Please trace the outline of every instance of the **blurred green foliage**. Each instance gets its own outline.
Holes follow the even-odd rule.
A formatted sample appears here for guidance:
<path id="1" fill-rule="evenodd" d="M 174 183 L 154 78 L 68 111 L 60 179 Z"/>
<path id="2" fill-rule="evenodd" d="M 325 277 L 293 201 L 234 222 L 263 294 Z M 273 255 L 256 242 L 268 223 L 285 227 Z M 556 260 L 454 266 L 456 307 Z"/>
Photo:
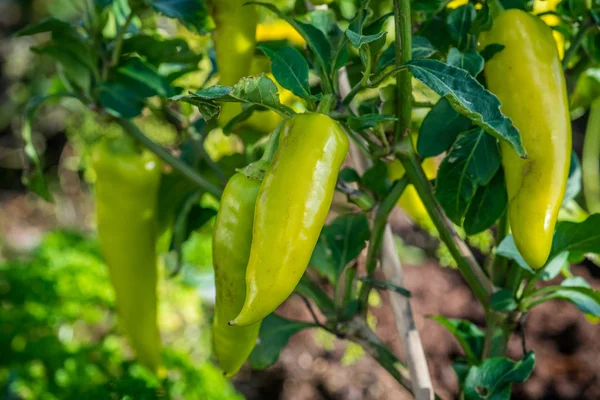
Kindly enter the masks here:
<path id="1" fill-rule="evenodd" d="M 59 231 L 48 234 L 39 247 L 29 255 L 0 264 L 0 387 L 0 399 L 237 399 L 241 398 L 216 367 L 206 360 L 210 341 L 201 339 L 187 331 L 176 335 L 186 337 L 188 343 L 167 343 L 163 356 L 168 373 L 161 381 L 130 358 L 126 342 L 118 333 L 115 320 L 113 295 L 107 273 L 95 240 L 77 233 Z M 196 292 L 170 279 L 167 285 L 181 285 L 182 290 L 169 286 L 168 292 L 178 291 L 178 296 L 163 296 L 161 306 L 169 318 L 161 318 L 161 328 L 168 341 L 169 332 L 181 324 L 174 324 L 172 316 L 176 311 L 187 314 L 183 302 L 196 309 L 200 308 Z M 195 360 L 189 350 L 200 346 L 204 347 L 202 360 Z M 187 318 L 203 330 L 209 326 L 207 322 Z"/>

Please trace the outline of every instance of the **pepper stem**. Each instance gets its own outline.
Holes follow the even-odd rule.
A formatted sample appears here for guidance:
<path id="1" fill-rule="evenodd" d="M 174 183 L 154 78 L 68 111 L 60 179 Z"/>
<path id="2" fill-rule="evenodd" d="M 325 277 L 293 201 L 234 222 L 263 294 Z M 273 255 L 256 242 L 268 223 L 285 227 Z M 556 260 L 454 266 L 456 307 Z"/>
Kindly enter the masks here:
<path id="1" fill-rule="evenodd" d="M 318 107 L 317 112 L 324 114 L 329 114 L 330 111 L 334 108 L 336 101 L 336 97 L 332 94 L 325 94 L 320 102 Z"/>
<path id="2" fill-rule="evenodd" d="M 244 174 L 247 178 L 262 181 L 266 172 L 274 157 L 277 149 L 281 130 L 282 130 L 284 125 L 287 121 L 283 120 L 271 134 L 267 143 L 264 153 L 260 159 L 248 165 L 239 171 Z"/>

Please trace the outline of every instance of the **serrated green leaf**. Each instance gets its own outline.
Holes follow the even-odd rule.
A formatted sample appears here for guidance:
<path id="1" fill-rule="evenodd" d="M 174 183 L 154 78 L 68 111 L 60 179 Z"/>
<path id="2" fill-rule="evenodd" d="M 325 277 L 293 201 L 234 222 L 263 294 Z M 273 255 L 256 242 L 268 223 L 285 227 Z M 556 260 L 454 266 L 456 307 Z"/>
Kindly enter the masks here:
<path id="1" fill-rule="evenodd" d="M 272 46 L 262 45 L 257 48 L 263 51 L 272 62 L 272 71 L 273 75 L 280 85 L 289 90 L 296 95 L 307 99 L 312 98 L 308 79 L 309 73 L 309 69 L 305 59 L 296 49 L 288 46 Z"/>
<path id="2" fill-rule="evenodd" d="M 290 338 L 295 334 L 304 329 L 316 327 L 315 324 L 288 320 L 271 313 L 263 321 L 260 329 L 258 342 L 251 354 L 249 358 L 250 365 L 255 369 L 265 369 L 276 362 L 282 349 L 286 346 Z"/>
<path id="3" fill-rule="evenodd" d="M 254 104 L 276 110 L 280 109 L 285 110 L 288 114 L 292 115 L 293 111 L 279 102 L 278 89 L 273 81 L 263 74 L 262 74 L 257 77 L 246 77 L 241 79 L 233 88 L 229 95 L 233 98 L 248 103 Z"/>
<path id="4" fill-rule="evenodd" d="M 469 129 L 471 125 L 471 120 L 455 111 L 446 98 L 442 97 L 434 106 L 426 116 L 419 130 L 419 134 L 417 142 L 417 152 L 424 158 L 436 156 L 449 149 L 459 135 Z"/>
<path id="5" fill-rule="evenodd" d="M 465 71 L 448 65 L 436 60 L 411 60 L 406 65 L 416 79 L 428 86 L 438 94 L 447 98 L 454 109 L 463 115 L 469 118 L 476 124 L 492 135 L 511 144 L 519 156 L 525 156 L 526 152 L 522 144 L 519 131 L 512 125 L 512 121 L 500 112 L 500 102 L 497 97 L 487 90 Z"/>
<path id="6" fill-rule="evenodd" d="M 494 138 L 486 134 L 480 127 L 460 136 L 450 150 L 447 156 L 441 163 L 436 181 L 435 196 L 449 217 L 455 224 L 460 225 L 469 205 L 473 198 L 479 185 L 486 185 L 492 178 L 500 166 L 499 152 Z"/>
<path id="7" fill-rule="evenodd" d="M 499 169 L 492 179 L 489 184 L 478 188 L 476 193 L 467 210 L 463 224 L 466 235 L 473 235 L 482 232 L 495 224 L 505 211 L 508 203 L 508 197 L 505 183 L 503 170 Z"/>

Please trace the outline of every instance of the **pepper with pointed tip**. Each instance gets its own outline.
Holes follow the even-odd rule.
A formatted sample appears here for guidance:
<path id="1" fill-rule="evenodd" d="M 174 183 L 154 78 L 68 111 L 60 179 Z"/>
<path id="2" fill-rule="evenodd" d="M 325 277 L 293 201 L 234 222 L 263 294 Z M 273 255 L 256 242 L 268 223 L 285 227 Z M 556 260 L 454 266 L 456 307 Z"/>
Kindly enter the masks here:
<path id="1" fill-rule="evenodd" d="M 156 251 L 157 229 L 157 198 L 160 179 L 160 163 L 155 155 L 147 151 L 137 152 L 133 143 L 103 140 L 93 148 L 92 155 L 93 168 L 96 174 L 95 191 L 98 235 L 101 251 L 109 270 L 110 276 L 116 295 L 117 312 L 121 324 L 129 338 L 138 359 L 150 369 L 156 372 L 161 364 L 160 354 L 161 348 L 157 318 L 157 258 Z"/>
<path id="2" fill-rule="evenodd" d="M 528 159 L 520 159 L 510 145 L 502 141 L 500 146 L 509 200 L 509 219 L 516 246 L 529 265 L 534 268 L 540 268 L 545 264 L 550 253 L 555 226 L 566 188 L 571 156 L 571 127 L 565 79 L 555 42 L 551 29 L 538 18 L 522 10 L 510 9 L 503 12 L 495 19 L 491 30 L 480 34 L 480 48 L 493 43 L 504 45 L 503 49 L 487 62 L 484 70 L 487 86 L 502 101 L 501 111 L 511 119 L 520 132 L 523 144 L 528 154 Z"/>
<path id="3" fill-rule="evenodd" d="M 273 311 L 292 293 L 307 267 L 330 208 L 340 167 L 348 151 L 348 138 L 337 122 L 324 114 L 314 113 L 304 113 L 292 117 L 284 126 L 273 161 L 266 173 L 259 192 L 255 212 L 252 243 L 246 274 L 246 297 L 244 305 L 239 314 L 230 324 L 244 326 L 256 323 Z"/>

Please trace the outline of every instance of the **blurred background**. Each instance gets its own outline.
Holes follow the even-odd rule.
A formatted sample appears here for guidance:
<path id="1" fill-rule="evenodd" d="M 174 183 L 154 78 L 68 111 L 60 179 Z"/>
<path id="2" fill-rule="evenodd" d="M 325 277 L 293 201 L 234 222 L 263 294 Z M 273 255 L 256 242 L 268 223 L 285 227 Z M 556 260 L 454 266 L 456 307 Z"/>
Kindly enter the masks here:
<path id="1" fill-rule="evenodd" d="M 293 337 L 275 365 L 263 371 L 244 370 L 231 381 L 226 381 L 212 361 L 210 323 L 214 293 L 211 258 L 210 225 L 193 234 L 183 247 L 183 272 L 173 279 L 160 279 L 160 323 L 165 349 L 165 361 L 170 373 L 162 383 L 131 360 L 131 352 L 116 326 L 113 296 L 94 232 L 94 207 L 84 169 L 85 158 L 72 135 L 89 136 L 112 127 L 99 126 L 79 104 L 66 102 L 40 108 L 34 126 L 34 142 L 42 155 L 55 202 L 51 204 L 28 192 L 20 181 L 24 162 L 21 128 L 27 100 L 59 85 L 53 60 L 29 50 L 40 43 L 37 37 L 13 37 L 16 30 L 50 15 L 66 20 L 79 11 L 71 0 L 0 0 L 0 399 L 151 399 L 155 398 L 202 399 L 398 399 L 410 398 L 397 383 L 356 345 L 339 340 L 323 330 L 305 330 Z M 439 313 L 449 318 L 465 318 L 483 326 L 483 312 L 437 241 L 396 210 L 392 225 L 398 237 L 398 249 L 406 268 L 406 282 L 413 295 L 413 305 L 436 389 L 444 398 L 456 398 L 457 381 L 450 363 L 461 354 L 459 345 L 444 328 L 426 316 Z M 536 350 L 537 362 L 533 376 L 523 385 L 516 386 L 514 399 L 600 399 L 600 330 L 570 303 L 550 301 L 534 309 L 522 327 L 526 348 Z M 402 357 L 402 349 L 385 294 L 371 296 L 371 321 L 382 340 Z M 310 320 L 311 316 L 301 300 L 293 295 L 277 312 L 292 319 Z M 600 269 L 590 263 L 573 267 L 576 274 L 584 277 L 596 288 L 600 288 Z M 173 132 L 148 118 L 148 126 L 157 141 L 168 142 Z M 490 251 L 491 236 L 482 235 L 469 242 L 480 255 Z M 574 124 L 574 145 L 580 154 L 586 116 Z M 522 339 L 516 334 L 510 345 L 512 357 L 522 357 Z"/>

